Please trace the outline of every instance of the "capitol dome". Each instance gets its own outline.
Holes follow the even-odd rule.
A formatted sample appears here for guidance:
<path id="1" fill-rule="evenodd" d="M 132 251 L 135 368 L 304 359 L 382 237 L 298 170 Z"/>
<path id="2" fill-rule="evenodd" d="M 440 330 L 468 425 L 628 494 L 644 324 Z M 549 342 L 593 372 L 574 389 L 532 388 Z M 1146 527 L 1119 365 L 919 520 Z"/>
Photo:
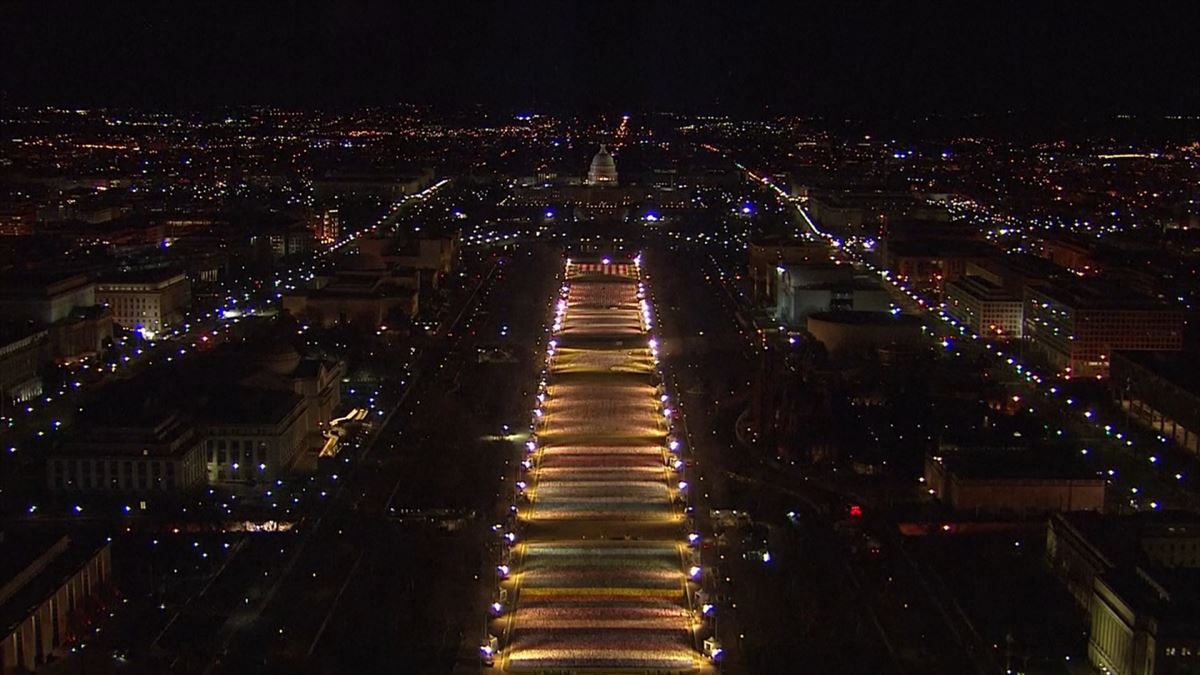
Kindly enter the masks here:
<path id="1" fill-rule="evenodd" d="M 595 186 L 617 186 L 617 173 L 614 159 L 602 143 L 600 149 L 592 160 L 587 177 L 587 184 Z"/>

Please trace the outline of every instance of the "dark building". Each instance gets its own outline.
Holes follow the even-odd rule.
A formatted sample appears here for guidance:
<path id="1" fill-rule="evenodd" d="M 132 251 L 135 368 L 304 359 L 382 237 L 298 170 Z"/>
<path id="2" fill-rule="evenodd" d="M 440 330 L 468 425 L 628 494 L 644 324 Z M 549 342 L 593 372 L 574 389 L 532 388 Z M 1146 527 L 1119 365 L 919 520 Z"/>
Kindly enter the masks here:
<path id="1" fill-rule="evenodd" d="M 269 341 L 256 348 L 227 344 L 183 362 L 146 371 L 134 378 L 109 384 L 78 418 L 78 431 L 51 453 L 47 463 L 47 482 L 54 492 L 108 492 L 120 494 L 181 493 L 206 484 L 266 482 L 292 472 L 311 469 L 324 439 L 322 433 L 340 402 L 341 365 L 302 357 L 290 345 Z"/>
<path id="2" fill-rule="evenodd" d="M 926 457 L 924 477 L 931 494 L 955 510 L 967 512 L 1029 514 L 1069 511 L 1102 511 L 1105 503 L 1106 481 L 1095 476 L 1070 458 L 1048 457 L 1046 452 L 987 448 L 961 451 L 948 451 Z"/>
<path id="3" fill-rule="evenodd" d="M 106 390 L 107 397 L 88 407 L 78 420 L 79 431 L 68 441 L 51 452 L 46 462 L 48 487 L 55 492 L 105 492 L 122 494 L 153 493 L 180 493 L 196 488 L 204 482 L 204 466 L 199 439 L 189 418 L 157 397 L 126 383 L 119 383 Z"/>
<path id="4" fill-rule="evenodd" d="M 753 297 L 761 305 L 775 306 L 778 301 L 780 271 L 790 265 L 803 265 L 812 266 L 825 264 L 832 265 L 829 248 L 826 244 L 781 237 L 765 237 L 752 240 L 749 249 L 749 273 L 753 286 Z"/>
<path id="5" fill-rule="evenodd" d="M 1124 516 L 1078 513 L 1054 514 L 1047 528 L 1046 557 L 1052 573 L 1064 584 L 1089 620 L 1088 655 L 1092 664 L 1104 672 L 1119 675 L 1172 675 L 1200 670 L 1200 522 L 1191 514 L 1155 512 Z"/>
<path id="6" fill-rule="evenodd" d="M 110 546 L 106 541 L 63 535 L 0 532 L 0 675 L 38 672 L 55 656 L 62 656 L 64 650 L 86 636 L 90 624 L 102 615 L 107 604 L 113 601 Z"/>
<path id="7" fill-rule="evenodd" d="M 892 271 L 897 279 L 918 287 L 941 291 L 944 282 L 965 276 L 967 265 L 987 260 L 993 251 L 987 243 L 970 240 L 909 240 L 889 241 L 885 240 L 882 252 L 885 267 Z"/>
<path id="8" fill-rule="evenodd" d="M 29 327 L 25 325 L 11 326 L 0 325 L 0 397 L 6 402 L 10 401 L 18 403 L 40 396 L 42 389 L 41 366 L 44 360 L 47 342 L 47 331 Z"/>
<path id="9" fill-rule="evenodd" d="M 1117 351 L 1112 354 L 1110 370 L 1110 385 L 1114 396 L 1131 419 L 1169 438 L 1192 453 L 1200 453 L 1200 388 L 1194 376 L 1200 370 L 1200 359 L 1190 352 L 1147 352 Z"/>

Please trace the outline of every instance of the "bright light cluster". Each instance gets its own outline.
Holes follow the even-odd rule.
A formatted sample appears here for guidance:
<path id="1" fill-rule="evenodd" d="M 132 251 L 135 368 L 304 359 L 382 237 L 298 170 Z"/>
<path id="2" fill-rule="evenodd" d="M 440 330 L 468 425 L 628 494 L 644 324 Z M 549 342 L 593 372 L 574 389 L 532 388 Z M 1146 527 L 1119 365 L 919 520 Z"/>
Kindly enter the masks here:
<path id="1" fill-rule="evenodd" d="M 497 526 L 508 539 L 510 555 L 495 566 L 499 584 L 491 611 L 496 620 L 490 634 L 507 636 L 507 644 L 489 641 L 480 647 L 481 660 L 511 669 L 629 668 L 662 671 L 693 670 L 699 657 L 692 632 L 713 610 L 700 615 L 690 602 L 700 581 L 698 537 L 684 515 L 689 483 L 681 477 L 680 443 L 673 434 L 677 412 L 663 387 L 658 362 L 659 341 L 650 334 L 654 317 L 641 276 L 640 256 L 627 263 L 606 258 L 597 262 L 567 261 L 565 282 L 551 306 L 553 317 L 546 344 L 546 353 L 513 499 L 524 504 L 512 520 L 516 531 Z M 570 532 L 573 523 L 597 525 L 618 534 L 600 540 L 554 539 L 540 535 L 541 527 L 519 544 L 520 527 L 551 522 L 555 532 Z M 684 526 L 677 540 L 635 535 L 650 523 Z M 630 346 L 633 335 L 640 335 L 644 346 Z"/>

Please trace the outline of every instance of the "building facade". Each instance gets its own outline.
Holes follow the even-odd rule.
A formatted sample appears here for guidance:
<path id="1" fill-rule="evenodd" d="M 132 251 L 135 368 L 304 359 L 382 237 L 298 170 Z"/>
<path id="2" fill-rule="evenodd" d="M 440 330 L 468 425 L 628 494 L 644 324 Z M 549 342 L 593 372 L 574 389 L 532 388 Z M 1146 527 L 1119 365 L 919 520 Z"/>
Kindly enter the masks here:
<path id="1" fill-rule="evenodd" d="M 325 209 L 319 213 L 315 214 L 310 222 L 310 226 L 314 239 L 319 243 L 325 245 L 333 244 L 340 235 L 340 215 L 338 209 Z"/>
<path id="2" fill-rule="evenodd" d="M 1183 345 L 1185 319 L 1183 311 L 1155 300 L 1131 296 L 1121 289 L 1088 282 L 1063 283 L 1026 287 L 1024 298 L 1024 328 L 1027 335 L 1057 370 L 1070 377 L 1108 376 L 1113 351 L 1178 351 Z"/>
<path id="3" fill-rule="evenodd" d="M 1073 511 L 1102 511 L 1105 503 L 1106 481 L 1100 478 L 1086 475 L 1081 471 L 1041 464 L 1035 454 L 1025 452 L 1004 450 L 985 450 L 926 456 L 924 473 L 925 483 L 933 496 L 955 510 L 966 512 L 1031 514 Z"/>
<path id="4" fill-rule="evenodd" d="M 946 312 L 981 336 L 1007 338 L 1018 338 L 1023 336 L 1023 304 L 1020 297 L 1007 292 L 1002 288 L 985 279 L 972 276 L 965 276 L 944 283 L 944 303 Z"/>
<path id="5" fill-rule="evenodd" d="M 880 237 L 884 235 L 890 222 L 900 220 L 949 221 L 949 213 L 942 207 L 919 201 L 909 191 L 875 190 L 832 190 L 810 189 L 807 193 L 807 208 L 816 222 L 824 229 L 846 236 Z"/>
<path id="6" fill-rule="evenodd" d="M 354 275 L 344 274 L 318 288 L 299 289 L 285 294 L 282 299 L 282 306 L 285 311 L 308 322 L 325 327 L 348 323 L 372 327 L 382 326 L 393 320 L 405 324 L 413 319 L 418 311 L 419 292 L 407 285 L 407 280 L 388 275 Z"/>
<path id="7" fill-rule="evenodd" d="M 48 334 L 46 330 L 23 331 L 7 336 L 0 335 L 0 397 L 15 403 L 19 403 L 38 397 L 42 392 L 41 366 L 46 354 Z"/>
<path id="8" fill-rule="evenodd" d="M 1196 575 L 1192 572 L 1181 574 L 1162 569 L 1136 567 L 1118 570 L 1096 579 L 1089 618 L 1088 657 L 1093 666 L 1110 675 L 1183 675 L 1200 672 L 1200 620 L 1197 616 Z"/>
<path id="9" fill-rule="evenodd" d="M 21 276 L 0 280 L 0 310 L 6 318 L 30 320 L 46 325 L 68 318 L 77 307 L 90 307 L 96 304 L 96 284 L 83 274 L 67 274 L 29 277 Z"/>
<path id="10" fill-rule="evenodd" d="M 968 265 L 977 264 L 987 259 L 991 253 L 986 243 L 970 240 L 906 240 L 894 241 L 884 240 L 881 252 L 885 267 L 891 271 L 895 279 L 916 287 L 941 292 L 945 283 L 964 276 Z"/>
<path id="11" fill-rule="evenodd" d="M 302 396 L 288 392 L 244 389 L 233 395 L 236 400 L 222 402 L 220 411 L 211 411 L 199 431 L 202 438 L 206 480 L 209 484 L 262 482 L 274 480 L 288 472 L 307 446 L 307 402 Z"/>
<path id="12" fill-rule="evenodd" d="M 829 247 L 823 244 L 800 240 L 772 238 L 762 238 L 751 242 L 748 253 L 749 263 L 749 273 L 752 283 L 754 300 L 761 305 L 773 306 L 777 303 L 781 270 L 799 265 L 816 266 L 831 264 Z M 846 272 L 838 272 L 837 279 L 846 278 Z"/>
<path id="13" fill-rule="evenodd" d="M 87 637 L 85 629 L 103 613 L 112 595 L 110 543 L 90 542 L 63 536 L 41 543 L 0 536 L 0 553 L 8 564 L 15 563 L 13 576 L 0 579 L 0 658 L 0 675 L 13 675 L 38 672 L 54 654 Z"/>
<path id="14" fill-rule="evenodd" d="M 872 278 L 854 277 L 848 274 L 837 280 L 821 281 L 806 283 L 807 274 L 799 273 L 795 268 L 787 267 L 782 273 L 779 282 L 779 296 L 776 308 L 776 317 L 781 323 L 791 326 L 804 326 L 807 318 L 812 314 L 822 312 L 854 311 L 863 312 L 888 312 L 893 305 L 891 296 Z M 842 266 L 845 272 L 852 272 L 846 266 Z"/>
<path id="15" fill-rule="evenodd" d="M 822 344 L 830 355 L 852 355 L 885 348 L 909 349 L 920 347 L 923 339 L 920 320 L 910 315 L 894 315 L 888 312 L 846 311 L 810 313 L 805 324 L 807 332 Z"/>
<path id="16" fill-rule="evenodd" d="M 1114 352 L 1110 362 L 1110 384 L 1113 395 L 1132 420 L 1165 436 L 1192 453 L 1200 454 L 1200 390 L 1193 377 L 1200 365 L 1194 356 L 1180 352 Z"/>
<path id="17" fill-rule="evenodd" d="M 1046 557 L 1051 573 L 1066 586 L 1088 623 L 1088 659 L 1095 668 L 1110 675 L 1178 675 L 1200 671 L 1200 593 L 1200 525 L 1191 514 L 1176 512 L 1153 512 L 1119 516 L 1077 512 L 1053 515 L 1047 529 Z"/>
<path id="18" fill-rule="evenodd" d="M 311 227 L 307 227 L 300 223 L 294 223 L 289 226 L 278 228 L 264 235 L 265 239 L 273 257 L 277 259 L 305 254 L 311 252 L 316 238 L 316 233 Z"/>
<path id="19" fill-rule="evenodd" d="M 96 290 L 96 302 L 110 308 L 115 323 L 129 330 L 142 331 L 152 335 L 179 323 L 191 302 L 191 285 L 183 272 L 162 271 L 136 274 L 97 282 Z"/>
<path id="20" fill-rule="evenodd" d="M 51 325 L 48 331 L 50 355 L 58 362 L 68 362 L 99 353 L 113 338 L 113 320 L 111 312 L 105 307 L 97 305 L 90 307 L 77 308 L 69 317 Z"/>
<path id="21" fill-rule="evenodd" d="M 200 443 L 193 427 L 180 414 L 171 412 L 155 412 L 122 420 L 111 418 L 101 423 L 87 424 L 87 431 L 51 452 L 46 464 L 48 486 L 54 493 L 112 493 L 116 494 L 183 493 L 202 485 L 206 479 Z"/>

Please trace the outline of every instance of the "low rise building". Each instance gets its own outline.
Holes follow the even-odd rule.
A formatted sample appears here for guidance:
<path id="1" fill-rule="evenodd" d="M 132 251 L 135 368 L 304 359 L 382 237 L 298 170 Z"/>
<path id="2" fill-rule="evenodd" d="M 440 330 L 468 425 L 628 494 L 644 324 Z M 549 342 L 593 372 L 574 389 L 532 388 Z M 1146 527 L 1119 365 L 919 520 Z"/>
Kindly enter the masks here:
<path id="1" fill-rule="evenodd" d="M 1106 481 L 1090 472 L 1068 457 L 1051 457 L 1046 453 L 1021 450 L 987 448 L 928 454 L 925 460 L 924 478 L 931 495 L 956 511 L 986 513 L 1034 514 L 1067 511 L 1102 511 L 1105 505 Z"/>
<path id="2" fill-rule="evenodd" d="M 1046 556 L 1051 572 L 1066 586 L 1089 623 L 1088 655 L 1092 665 L 1104 672 L 1119 675 L 1169 675 L 1192 672 L 1200 666 L 1200 534 L 1200 523 L 1193 514 L 1152 512 L 1121 516 L 1086 513 L 1054 514 L 1047 528 Z"/>
<path id="3" fill-rule="evenodd" d="M 907 240 L 891 241 L 885 240 L 881 252 L 885 267 L 890 270 L 896 279 L 917 287 L 941 291 L 945 282 L 965 276 L 967 265 L 987 260 L 992 253 L 990 246 L 983 242 L 971 240 Z"/>
<path id="4" fill-rule="evenodd" d="M 308 221 L 310 230 L 316 242 L 325 245 L 334 244 L 340 235 L 341 223 L 339 210 L 331 208 L 312 214 Z"/>
<path id="5" fill-rule="evenodd" d="M 1062 280 L 1056 283 L 1027 287 L 1024 296 L 1024 332 L 1057 370 L 1071 377 L 1107 376 L 1113 352 L 1118 350 L 1139 351 L 1178 351 L 1183 345 L 1185 318 L 1183 310 L 1158 300 L 1134 294 L 1126 288 L 1095 280 Z"/>
<path id="6" fill-rule="evenodd" d="M 297 221 L 298 222 L 284 223 L 274 227 L 267 228 L 266 232 L 260 235 L 275 260 L 310 253 L 316 240 L 316 233 L 309 223 Z M 252 238 L 252 244 L 258 239 Z"/>
<path id="7" fill-rule="evenodd" d="M 1045 284 L 1067 277 L 1070 273 L 1063 268 L 1043 258 L 1025 253 L 1001 253 L 997 251 L 990 256 L 981 260 L 969 261 L 964 268 L 964 275 L 981 278 L 1017 297 L 1022 297 L 1026 286 Z"/>
<path id="8" fill-rule="evenodd" d="M 949 221 L 949 213 L 944 207 L 920 201 L 911 192 L 896 190 L 826 190 L 808 189 L 807 209 L 822 229 L 844 236 L 881 237 L 890 221 L 898 220 Z"/>
<path id="9" fill-rule="evenodd" d="M 419 192 L 432 184 L 434 179 L 433 169 L 424 168 L 412 170 L 336 170 L 327 172 L 313 180 L 313 188 L 316 200 L 325 201 L 339 196 L 358 197 L 375 197 L 393 200 Z"/>
<path id="10" fill-rule="evenodd" d="M 207 483 L 213 485 L 230 482 L 259 483 L 272 481 L 288 472 L 306 447 L 307 403 L 303 396 L 291 392 L 237 386 L 226 389 L 204 401 L 198 431 L 203 440 Z"/>
<path id="11" fill-rule="evenodd" d="M 770 279 L 765 281 L 766 297 L 770 298 L 772 306 L 777 306 L 786 290 L 785 286 L 803 286 L 827 283 L 844 283 L 852 281 L 854 277 L 854 270 L 851 265 L 838 263 L 829 259 L 826 255 L 820 255 L 810 259 L 805 259 L 798 261 L 773 263 L 769 270 L 765 270 L 762 274 Z"/>
<path id="12" fill-rule="evenodd" d="M 831 355 L 845 355 L 887 348 L 909 349 L 918 346 L 922 342 L 921 322 L 917 317 L 906 315 L 894 315 L 889 312 L 857 311 L 831 311 L 810 314 L 806 322 L 806 330 L 827 349 Z"/>
<path id="13" fill-rule="evenodd" d="M 1113 395 L 1131 419 L 1165 436 L 1192 453 L 1200 454 L 1200 388 L 1193 375 L 1200 370 L 1200 357 L 1191 352 L 1115 351 L 1110 362 L 1110 382 Z"/>
<path id="14" fill-rule="evenodd" d="M 978 335 L 990 337 L 1019 338 L 1023 336 L 1023 305 L 1022 298 L 983 278 L 968 275 L 946 282 L 944 288 L 944 309 L 959 322 L 968 326 Z"/>
<path id="15" fill-rule="evenodd" d="M 749 248 L 749 274 L 752 283 L 754 300 L 762 305 L 773 306 L 777 304 L 779 296 L 778 292 L 781 270 L 790 267 L 802 265 L 811 269 L 824 264 L 831 264 L 829 247 L 822 243 L 787 238 L 765 237 L 752 241 Z M 846 271 L 839 271 L 839 278 L 845 275 Z"/>
<path id="16" fill-rule="evenodd" d="M 0 396 L 9 401 L 19 403 L 35 398 L 42 393 L 41 367 L 46 357 L 48 334 L 44 329 L 30 328 L 22 324 L 17 326 L 0 326 Z"/>
<path id="17" fill-rule="evenodd" d="M 356 244 L 361 259 L 358 268 L 394 271 L 415 271 L 423 288 L 434 289 L 439 287 L 444 276 L 452 270 L 458 255 L 459 242 L 457 236 L 447 236 L 441 237 L 429 236 L 425 237 L 413 237 L 399 240 L 389 237 L 372 237 L 359 239 Z"/>
<path id="18" fill-rule="evenodd" d="M 96 302 L 110 309 L 115 323 L 129 330 L 139 331 L 151 336 L 181 321 L 191 302 L 191 290 L 189 281 L 183 272 L 171 270 L 148 270 L 114 275 L 101 280 L 96 285 Z"/>
<path id="19" fill-rule="evenodd" d="M 32 330 L 44 329 L 47 333 L 46 348 L 38 359 L 68 361 L 96 353 L 112 338 L 113 324 L 111 312 L 104 307 L 96 304 L 95 293 L 96 284 L 85 274 L 42 273 L 14 274 L 0 281 L 0 320 L 9 326 Z"/>
<path id="20" fill-rule="evenodd" d="M 105 540 L 82 537 L 33 533 L 0 532 L 0 675 L 38 672 L 55 656 L 62 656 L 66 649 L 91 635 L 90 625 L 101 617 L 115 597 L 112 586 L 112 568 L 110 544 Z"/>
<path id="21" fill-rule="evenodd" d="M 145 393 L 136 391 L 126 382 L 109 386 L 120 391 L 105 390 L 106 396 L 84 410 L 77 422 L 79 428 L 72 438 L 50 452 L 46 465 L 48 488 L 57 493 L 81 492 L 136 493 L 183 493 L 202 485 L 205 479 L 204 466 L 199 439 L 189 417 L 158 399 L 143 400 Z"/>
<path id="22" fill-rule="evenodd" d="M 50 326 L 48 330 L 50 355 L 58 362 L 69 362 L 99 353 L 112 340 L 114 324 L 111 312 L 107 307 L 96 305 L 89 307 L 79 307 L 66 318 Z"/>
<path id="23" fill-rule="evenodd" d="M 569 212 L 576 221 L 608 220 L 622 222 L 638 214 L 643 226 L 653 226 L 666 220 L 670 220 L 694 207 L 693 189 L 685 187 L 665 187 L 657 185 L 585 185 L 576 180 L 572 182 L 557 181 L 552 185 L 520 186 L 500 204 L 512 213 L 527 212 L 532 209 L 546 210 L 552 213 Z"/>
<path id="24" fill-rule="evenodd" d="M 803 326 L 809 315 L 821 312 L 844 311 L 887 312 L 893 305 L 891 297 L 874 278 L 854 276 L 849 266 L 837 266 L 844 274 L 839 274 L 838 278 L 822 281 L 813 281 L 806 270 L 795 267 L 785 267 L 779 282 L 779 298 L 776 307 L 776 316 L 779 321 L 790 326 Z"/>
<path id="25" fill-rule="evenodd" d="M 1184 512 L 1150 512 L 1122 515 L 1077 511 L 1052 515 L 1048 522 L 1046 551 L 1047 561 L 1053 573 L 1066 587 L 1082 610 L 1089 609 L 1095 579 L 1120 566 L 1151 564 L 1172 568 L 1200 569 L 1200 518 Z"/>
<path id="26" fill-rule="evenodd" d="M 456 260 L 458 249 L 457 237 L 422 237 L 402 241 L 384 255 L 384 261 L 389 268 L 410 269 L 417 270 L 422 277 L 423 282 L 432 288 L 438 288 L 443 277 L 451 271 Z"/>
<path id="27" fill-rule="evenodd" d="M 342 363 L 314 358 L 302 358 L 295 348 L 283 341 L 265 342 L 254 349 L 244 349 L 234 355 L 235 347 L 222 348 L 220 358 L 231 379 L 237 378 L 242 385 L 263 389 L 287 392 L 301 396 L 305 402 L 304 432 L 307 436 L 307 447 L 318 447 L 324 440 L 323 433 L 340 406 L 341 385 L 345 369 Z"/>
<path id="28" fill-rule="evenodd" d="M 1110 675 L 1171 675 L 1196 672 L 1200 666 L 1200 575 L 1194 570 L 1182 571 L 1136 567 L 1131 569 L 1119 569 L 1097 579 L 1091 604 L 1088 655 L 1093 666 Z"/>
<path id="29" fill-rule="evenodd" d="M 37 208 L 24 203 L 6 203 L 0 203 L 0 237 L 11 236 L 28 236 L 34 234 L 37 221 Z"/>
<path id="30" fill-rule="evenodd" d="M 1042 242 L 1042 251 L 1043 257 L 1064 268 L 1078 274 L 1093 274 L 1099 271 L 1099 265 L 1096 259 L 1095 244 L 1074 236 L 1058 234 L 1044 235 Z"/>
<path id="31" fill-rule="evenodd" d="M 13 320 L 17 319 L 33 321 L 43 325 L 49 325 L 69 317 L 76 308 L 96 306 L 96 284 L 86 274 L 49 272 L 22 272 L 12 274 L 0 280 L 0 311 L 6 319 Z"/>
<path id="32" fill-rule="evenodd" d="M 966 240 L 981 240 L 982 236 L 979 229 L 973 224 L 959 220 L 939 219 L 902 218 L 889 220 L 886 224 L 883 233 L 883 239 L 888 242 L 909 241 L 943 241 Z"/>
<path id="33" fill-rule="evenodd" d="M 329 423 L 340 404 L 340 383 L 343 371 L 340 364 L 314 359 L 304 359 L 287 343 L 269 341 L 256 345 L 224 344 L 211 351 L 108 385 L 80 416 L 77 432 L 52 452 L 47 468 L 49 487 L 56 492 L 111 492 L 116 493 L 181 492 L 206 484 L 250 484 L 272 481 L 283 475 L 312 468 Z"/>
<path id="34" fill-rule="evenodd" d="M 382 272 L 343 272 L 333 277 L 320 280 L 310 287 L 289 292 L 283 296 L 282 305 L 285 311 L 308 322 L 326 327 L 340 323 L 352 323 L 373 327 L 385 325 L 390 321 L 406 323 L 417 315 L 419 293 L 413 286 L 417 281 Z"/>

